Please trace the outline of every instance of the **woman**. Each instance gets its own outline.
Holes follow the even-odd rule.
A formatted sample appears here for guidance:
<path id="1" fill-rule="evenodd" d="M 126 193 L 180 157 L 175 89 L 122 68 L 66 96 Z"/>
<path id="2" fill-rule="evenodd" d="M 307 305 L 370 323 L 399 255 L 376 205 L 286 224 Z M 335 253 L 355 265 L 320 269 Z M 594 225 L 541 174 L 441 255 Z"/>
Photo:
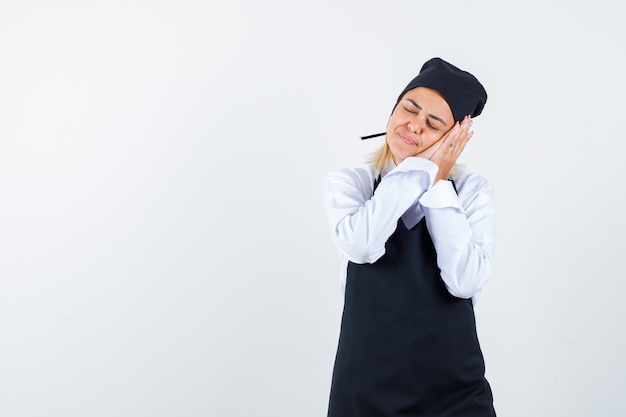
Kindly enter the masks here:
<path id="1" fill-rule="evenodd" d="M 494 247 L 494 210 L 492 185 L 478 174 L 455 168 L 455 163 L 472 135 L 472 118 L 481 114 L 487 98 L 486 90 L 474 76 L 439 58 L 425 62 L 420 72 L 400 94 L 388 123 L 385 143 L 372 162 L 363 166 L 331 172 L 325 180 L 325 203 L 333 236 L 342 257 L 342 289 L 344 293 L 344 308 L 329 403 L 328 417 L 463 416 L 495 416 L 490 386 L 484 376 L 484 363 L 476 332 L 473 305 L 490 276 Z"/>

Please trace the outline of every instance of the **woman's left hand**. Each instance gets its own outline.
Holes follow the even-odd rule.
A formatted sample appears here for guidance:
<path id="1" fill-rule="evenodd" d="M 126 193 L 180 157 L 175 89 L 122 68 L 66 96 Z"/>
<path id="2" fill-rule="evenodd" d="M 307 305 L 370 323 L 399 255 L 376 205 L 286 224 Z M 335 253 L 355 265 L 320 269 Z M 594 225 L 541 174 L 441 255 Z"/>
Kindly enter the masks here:
<path id="1" fill-rule="evenodd" d="M 474 132 L 469 130 L 472 123 L 470 116 L 466 116 L 461 122 L 457 122 L 440 140 L 436 142 L 427 149 L 416 156 L 426 158 L 437 164 L 439 168 L 438 174 L 435 180 L 435 184 L 440 179 L 448 179 L 455 165 L 458 158 L 462 152 L 465 146 L 472 136 Z"/>

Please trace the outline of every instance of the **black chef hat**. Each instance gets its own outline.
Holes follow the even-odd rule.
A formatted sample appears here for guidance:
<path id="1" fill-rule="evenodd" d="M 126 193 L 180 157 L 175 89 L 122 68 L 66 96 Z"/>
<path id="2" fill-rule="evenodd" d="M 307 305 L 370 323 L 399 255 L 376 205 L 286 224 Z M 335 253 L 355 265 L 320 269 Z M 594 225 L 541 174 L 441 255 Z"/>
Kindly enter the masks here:
<path id="1" fill-rule="evenodd" d="M 394 109 L 405 93 L 417 87 L 426 87 L 438 91 L 444 98 L 450 107 L 455 121 L 461 121 L 467 114 L 473 118 L 481 114 L 487 99 L 487 95 L 486 91 L 479 81 L 470 73 L 462 70 L 440 58 L 432 58 L 425 63 L 422 67 L 419 74 L 406 86 L 399 96 Z M 362 139 L 385 135 L 385 133 L 362 137 Z"/>

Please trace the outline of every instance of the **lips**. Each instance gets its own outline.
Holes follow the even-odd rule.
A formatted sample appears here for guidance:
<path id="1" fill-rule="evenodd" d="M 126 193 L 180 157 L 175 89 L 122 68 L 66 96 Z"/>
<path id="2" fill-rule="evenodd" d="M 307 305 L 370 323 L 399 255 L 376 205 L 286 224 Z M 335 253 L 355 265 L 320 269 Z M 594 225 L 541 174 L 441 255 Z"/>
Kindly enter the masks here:
<path id="1" fill-rule="evenodd" d="M 399 134 L 400 140 L 409 145 L 416 145 L 415 141 L 414 141 L 408 137 L 401 134 Z"/>

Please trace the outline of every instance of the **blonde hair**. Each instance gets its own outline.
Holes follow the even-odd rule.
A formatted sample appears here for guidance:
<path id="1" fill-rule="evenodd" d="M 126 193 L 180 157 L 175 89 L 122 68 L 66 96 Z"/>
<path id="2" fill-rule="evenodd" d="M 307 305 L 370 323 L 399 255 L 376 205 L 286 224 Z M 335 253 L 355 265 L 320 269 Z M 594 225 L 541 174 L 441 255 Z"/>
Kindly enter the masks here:
<path id="1" fill-rule="evenodd" d="M 386 140 L 381 148 L 369 155 L 367 159 L 367 162 L 372 165 L 375 173 L 375 177 L 379 176 L 382 170 L 387 164 L 392 157 L 391 151 Z"/>

